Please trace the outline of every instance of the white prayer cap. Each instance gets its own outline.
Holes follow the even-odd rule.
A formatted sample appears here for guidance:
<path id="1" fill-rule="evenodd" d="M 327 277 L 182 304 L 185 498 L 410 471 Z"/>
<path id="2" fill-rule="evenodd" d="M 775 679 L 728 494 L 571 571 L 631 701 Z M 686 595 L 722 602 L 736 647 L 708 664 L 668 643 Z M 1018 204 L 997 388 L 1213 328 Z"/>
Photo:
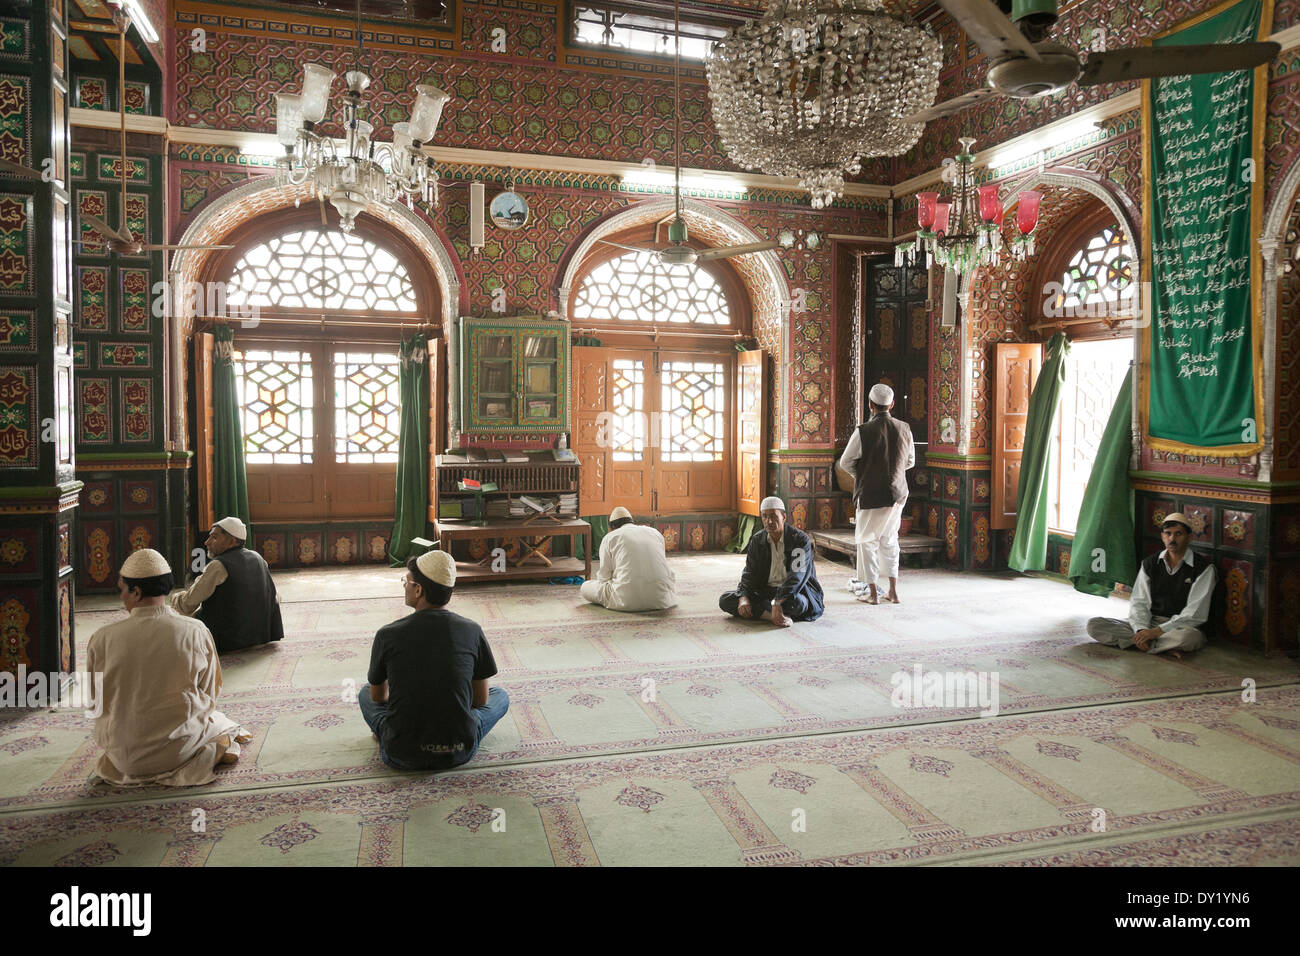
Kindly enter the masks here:
<path id="1" fill-rule="evenodd" d="M 163 555 L 156 550 L 144 548 L 134 551 L 126 560 L 122 566 L 120 573 L 121 577 L 132 579 L 142 579 L 155 577 L 173 573 L 171 569 Z"/>
<path id="2" fill-rule="evenodd" d="M 632 515 L 627 508 L 620 506 L 614 509 L 610 514 L 609 519 L 611 521 L 622 519 L 631 519 Z"/>
<path id="3" fill-rule="evenodd" d="M 247 539 L 247 529 L 244 523 L 238 517 L 230 516 L 217 521 L 213 526 L 220 528 L 235 538 L 242 541 Z"/>
<path id="4" fill-rule="evenodd" d="M 1162 529 L 1171 522 L 1181 523 L 1190 532 L 1195 531 L 1191 521 L 1184 513 L 1178 512 L 1174 512 L 1166 515 L 1162 522 Z"/>
<path id="5" fill-rule="evenodd" d="M 886 407 L 890 406 L 894 400 L 894 392 L 891 387 L 883 383 L 878 383 L 872 387 L 869 393 L 869 400 L 876 405 Z"/>
<path id="6" fill-rule="evenodd" d="M 456 576 L 456 564 L 450 553 L 440 550 L 430 550 L 416 559 L 416 565 L 421 574 L 433 582 L 448 587 L 454 587 Z"/>
<path id="7" fill-rule="evenodd" d="M 760 508 L 760 512 L 771 510 L 778 510 L 782 512 L 786 510 L 785 505 L 781 498 L 774 496 L 768 496 L 761 501 Z"/>

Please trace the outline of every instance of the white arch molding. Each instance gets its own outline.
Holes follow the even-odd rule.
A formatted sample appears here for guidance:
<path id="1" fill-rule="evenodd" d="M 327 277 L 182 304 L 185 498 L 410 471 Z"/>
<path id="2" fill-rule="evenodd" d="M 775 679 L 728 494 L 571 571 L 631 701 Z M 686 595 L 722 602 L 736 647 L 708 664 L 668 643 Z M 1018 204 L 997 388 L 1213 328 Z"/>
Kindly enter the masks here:
<path id="1" fill-rule="evenodd" d="M 251 180 L 219 196 L 195 215 L 178 241 L 179 245 L 215 244 L 251 218 L 292 206 L 297 202 L 315 202 L 307 187 L 286 187 L 267 176 Z M 419 250 L 434 274 L 441 294 L 441 318 L 446 328 L 455 329 L 460 290 L 455 266 L 451 256 L 429 223 L 403 204 L 390 204 L 367 211 L 377 219 L 395 228 Z M 182 320 L 193 316 L 174 314 L 171 296 L 167 296 L 166 310 L 168 317 L 165 347 L 167 354 L 167 391 L 170 404 L 168 448 L 181 450 L 185 445 L 183 378 L 184 344 L 181 332 Z M 185 288 L 185 283 L 196 280 L 213 251 L 181 250 L 174 255 L 168 274 L 170 289 Z M 455 342 L 448 340 L 447 347 L 449 370 L 449 405 L 454 385 Z M 188 296 L 180 296 L 184 308 L 189 308 Z"/>
<path id="2" fill-rule="evenodd" d="M 1278 292 L 1285 228 L 1295 204 L 1300 201 L 1300 156 L 1295 156 L 1282 178 L 1271 203 L 1265 211 L 1263 229 L 1258 241 L 1263 264 L 1263 286 L 1261 299 L 1263 343 L 1263 384 L 1265 400 L 1264 445 L 1259 455 L 1257 477 L 1260 482 L 1271 482 L 1274 459 L 1277 407 L 1275 383 L 1276 371 L 1276 341 L 1280 319 L 1280 303 Z"/>
<path id="3" fill-rule="evenodd" d="M 574 282 L 581 267 L 602 239 L 636 226 L 659 221 L 675 210 L 675 201 L 668 196 L 635 204 L 604 219 L 584 238 L 574 251 L 557 286 L 559 312 L 564 321 L 571 321 L 569 307 Z M 773 250 L 744 257 L 758 263 L 758 280 L 777 305 L 781 323 L 780 338 L 782 354 L 772 357 L 777 370 L 781 412 L 777 440 L 781 448 L 789 444 L 791 403 L 788 393 L 790 373 L 788 358 L 791 354 L 790 297 L 782 268 Z M 727 242 L 737 244 L 768 241 L 744 223 L 725 212 L 697 200 L 685 199 L 681 203 L 682 213 L 689 227 L 700 227 L 724 234 Z M 753 278 L 741 269 L 741 279 L 753 299 L 755 290 L 750 287 Z"/>

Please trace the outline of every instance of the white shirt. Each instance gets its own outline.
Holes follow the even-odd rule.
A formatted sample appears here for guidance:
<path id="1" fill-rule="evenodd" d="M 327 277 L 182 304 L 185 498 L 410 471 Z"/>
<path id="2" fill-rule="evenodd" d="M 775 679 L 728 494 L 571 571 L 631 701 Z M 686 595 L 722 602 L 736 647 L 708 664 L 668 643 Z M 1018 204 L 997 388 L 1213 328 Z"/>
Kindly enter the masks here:
<path id="1" fill-rule="evenodd" d="M 839 466 L 851 474 L 856 474 L 856 465 L 862 454 L 859 428 L 854 428 L 839 462 Z M 915 441 L 909 441 L 907 469 L 915 468 Z"/>
<path id="2" fill-rule="evenodd" d="M 605 607 L 625 611 L 659 610 L 676 605 L 675 574 L 667 565 L 665 541 L 661 533 L 651 526 L 628 524 L 607 533 L 601 541 L 596 581 L 609 583 Z"/>
<path id="3" fill-rule="evenodd" d="M 171 786 L 197 785 L 212 782 L 220 737 L 240 734 L 240 726 L 217 709 L 216 702 L 222 686 L 221 666 L 210 631 L 202 622 L 179 615 L 167 605 L 136 607 L 126 619 L 98 629 L 88 640 L 86 659 L 89 672 L 103 672 L 102 713 L 95 722 L 94 737 L 104 751 L 95 772 L 109 782 L 121 785 L 156 783 Z"/>
<path id="4" fill-rule="evenodd" d="M 1217 580 L 1215 567 L 1211 564 L 1195 581 L 1190 589 L 1187 604 L 1183 611 L 1160 624 L 1163 631 L 1167 632 L 1178 627 L 1198 628 L 1208 620 L 1213 592 Z M 1132 590 L 1129 621 L 1135 631 L 1151 627 L 1153 623 L 1151 611 L 1151 585 L 1144 568 L 1140 565 L 1137 577 Z M 1189 567 L 1194 567 L 1194 553 L 1189 546 L 1182 559 L 1171 572 L 1166 561 L 1167 549 L 1160 553 L 1158 564 L 1165 574 L 1172 575 L 1177 573 L 1184 563 Z"/>
<path id="5" fill-rule="evenodd" d="M 208 562 L 202 574 L 191 585 L 186 591 L 172 595 L 169 599 L 169 603 L 178 613 L 192 617 L 204 602 L 215 592 L 216 588 L 227 580 L 228 573 L 222 562 L 214 558 Z"/>
<path id="6" fill-rule="evenodd" d="M 780 539 L 775 539 L 769 534 L 769 545 L 771 553 L 771 560 L 769 573 L 768 586 L 778 588 L 784 583 L 788 575 L 784 560 L 784 531 Z"/>

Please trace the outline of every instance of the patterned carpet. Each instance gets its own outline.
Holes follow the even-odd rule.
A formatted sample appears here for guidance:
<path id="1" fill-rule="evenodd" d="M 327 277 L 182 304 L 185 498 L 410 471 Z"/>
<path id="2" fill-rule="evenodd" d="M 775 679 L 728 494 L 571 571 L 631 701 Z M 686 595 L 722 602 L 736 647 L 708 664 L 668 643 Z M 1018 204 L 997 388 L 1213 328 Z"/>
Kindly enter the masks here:
<path id="1" fill-rule="evenodd" d="M 860 606 L 842 587 L 848 567 L 821 562 L 829 609 L 823 619 L 784 630 L 723 617 L 715 596 L 735 582 L 739 558 L 710 555 L 673 557 L 683 601 L 660 614 L 620 615 L 580 603 L 575 588 L 533 584 L 467 588 L 453 599 L 453 609 L 484 624 L 513 705 L 470 767 L 438 776 L 396 774 L 383 767 L 354 702 L 375 628 L 403 615 L 398 572 L 366 568 L 279 575 L 288 638 L 282 644 L 226 657 L 223 710 L 255 734 L 242 760 L 207 787 L 188 790 L 91 788 L 85 781 L 97 756 L 88 721 L 75 711 L 0 714 L 0 863 L 21 865 L 604 864 L 998 863 L 1026 865 L 1144 863 L 1284 864 L 1300 861 L 1300 673 L 1294 664 L 1216 645 L 1180 662 L 1096 646 L 1080 633 L 1090 615 L 1124 616 L 1124 602 L 1085 597 L 1049 580 L 926 571 L 905 574 L 902 606 Z M 895 709 L 890 676 L 919 666 L 928 671 L 997 671 L 1000 716 L 980 719 L 977 708 Z M 122 610 L 79 612 L 77 633 L 84 639 Z M 1246 678 L 1259 689 L 1256 703 L 1241 701 Z"/>

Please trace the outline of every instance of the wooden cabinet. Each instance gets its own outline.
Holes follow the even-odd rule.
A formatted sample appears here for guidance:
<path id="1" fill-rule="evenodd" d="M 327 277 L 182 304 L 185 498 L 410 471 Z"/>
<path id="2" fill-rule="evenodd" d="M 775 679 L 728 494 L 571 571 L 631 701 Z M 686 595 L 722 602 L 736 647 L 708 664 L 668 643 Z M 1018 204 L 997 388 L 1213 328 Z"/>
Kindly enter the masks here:
<path id="1" fill-rule="evenodd" d="M 570 357 L 568 324 L 538 317 L 483 318 L 461 318 L 462 432 L 469 434 L 498 433 L 509 431 L 567 430 L 567 400 Z"/>

